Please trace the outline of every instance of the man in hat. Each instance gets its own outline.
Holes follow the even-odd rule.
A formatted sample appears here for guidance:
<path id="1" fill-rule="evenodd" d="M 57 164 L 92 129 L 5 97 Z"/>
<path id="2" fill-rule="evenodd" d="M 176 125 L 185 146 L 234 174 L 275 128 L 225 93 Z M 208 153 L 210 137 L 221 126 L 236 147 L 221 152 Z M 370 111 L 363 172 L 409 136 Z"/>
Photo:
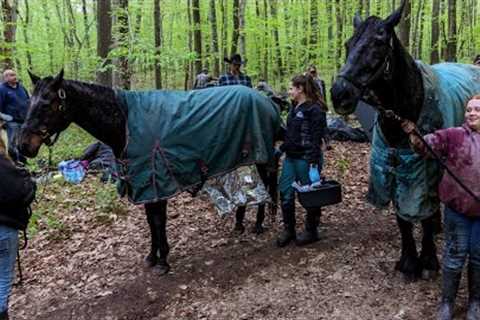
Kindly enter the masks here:
<path id="1" fill-rule="evenodd" d="M 244 85 L 248 87 L 252 88 L 252 83 L 250 77 L 241 72 L 241 66 L 245 63 L 242 59 L 240 54 L 233 54 L 230 59 L 225 57 L 224 61 L 230 65 L 229 70 L 226 74 L 220 76 L 218 83 L 219 83 L 219 86 L 232 85 Z"/>

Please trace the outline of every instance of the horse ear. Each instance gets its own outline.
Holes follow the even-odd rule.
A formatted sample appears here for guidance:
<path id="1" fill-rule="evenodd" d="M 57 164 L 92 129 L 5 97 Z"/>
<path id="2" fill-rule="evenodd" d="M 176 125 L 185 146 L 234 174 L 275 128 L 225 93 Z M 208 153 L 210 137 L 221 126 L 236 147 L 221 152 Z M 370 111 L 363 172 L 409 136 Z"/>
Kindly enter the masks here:
<path id="1" fill-rule="evenodd" d="M 399 8 L 395 11 L 387 18 L 385 20 L 385 24 L 392 29 L 397 25 L 398 25 L 401 19 L 405 5 L 406 5 L 407 0 L 402 0 L 402 2 Z"/>
<path id="2" fill-rule="evenodd" d="M 357 11 L 355 14 L 353 21 L 354 28 L 357 29 L 362 23 L 363 22 L 359 12 Z"/>
<path id="3" fill-rule="evenodd" d="M 32 73 L 29 69 L 27 70 L 31 80 L 34 86 L 35 85 L 36 85 L 39 80 L 40 82 L 41 78 Z"/>
<path id="4" fill-rule="evenodd" d="M 54 78 L 53 82 L 53 86 L 57 89 L 61 87 L 60 86 L 63 81 L 64 73 L 64 69 L 62 68 L 58 75 Z"/>

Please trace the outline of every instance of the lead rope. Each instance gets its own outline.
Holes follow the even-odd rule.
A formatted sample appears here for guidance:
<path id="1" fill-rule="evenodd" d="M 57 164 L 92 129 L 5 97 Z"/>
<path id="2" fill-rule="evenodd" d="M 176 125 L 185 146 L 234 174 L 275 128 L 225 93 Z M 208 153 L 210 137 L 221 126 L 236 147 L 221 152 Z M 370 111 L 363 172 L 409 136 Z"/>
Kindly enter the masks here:
<path id="1" fill-rule="evenodd" d="M 19 279 L 17 283 L 13 284 L 16 286 L 20 286 L 23 285 L 23 273 L 22 269 L 21 262 L 20 250 L 22 250 L 26 249 L 28 242 L 27 232 L 27 228 L 26 227 L 23 231 L 24 244 L 23 245 L 21 249 L 18 245 L 17 248 L 17 256 L 16 258 L 17 262 Z M 30 217 L 32 215 L 32 211 L 31 206 L 28 206 L 28 213 Z"/>
<path id="2" fill-rule="evenodd" d="M 433 156 L 438 162 L 443 169 L 447 171 L 447 172 L 455 181 L 465 191 L 475 200 L 480 203 L 480 198 L 476 195 L 452 172 L 442 159 L 432 148 L 425 140 L 422 135 L 418 130 L 415 130 L 414 133 L 421 141 L 425 147 Z M 374 105 L 370 101 L 364 100 L 367 103 L 371 105 L 382 115 L 388 118 L 394 119 L 395 121 L 402 122 L 405 120 L 396 114 L 395 114 L 393 110 L 388 110 L 381 106 L 378 102 Z"/>

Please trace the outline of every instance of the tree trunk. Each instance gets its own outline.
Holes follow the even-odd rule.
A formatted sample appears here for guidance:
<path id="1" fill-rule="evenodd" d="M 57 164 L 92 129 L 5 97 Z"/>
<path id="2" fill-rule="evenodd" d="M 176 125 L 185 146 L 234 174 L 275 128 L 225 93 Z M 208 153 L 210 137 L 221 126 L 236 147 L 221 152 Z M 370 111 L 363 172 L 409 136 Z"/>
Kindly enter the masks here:
<path id="1" fill-rule="evenodd" d="M 4 42 L 2 48 L 3 61 L 3 65 L 4 69 L 9 69 L 14 68 L 14 51 L 16 40 L 17 14 L 18 0 L 2 0 L 2 15 L 4 27 L 3 35 L 4 37 Z"/>
<path id="2" fill-rule="evenodd" d="M 162 80 L 161 69 L 160 58 L 162 42 L 162 18 L 161 13 L 160 0 L 154 0 L 154 25 L 155 47 L 155 66 L 154 64 L 155 72 L 155 89 L 162 89 Z"/>
<path id="3" fill-rule="evenodd" d="M 26 49 L 27 65 L 28 69 L 32 69 L 32 56 L 30 48 L 30 39 L 28 31 L 29 31 L 30 19 L 30 11 L 29 0 L 24 0 L 25 10 L 23 22 L 23 28 L 22 28 L 24 40 L 26 47 L 25 51 Z"/>
<path id="4" fill-rule="evenodd" d="M 202 49 L 201 28 L 201 24 L 200 11 L 199 0 L 192 0 L 192 15 L 194 31 L 193 33 L 194 43 L 194 50 L 196 55 L 195 58 L 195 70 L 194 75 L 200 74 L 202 67 Z"/>
<path id="5" fill-rule="evenodd" d="M 211 35 L 212 43 L 211 52 L 213 59 L 213 75 L 214 77 L 218 77 L 220 72 L 219 57 L 218 35 L 217 30 L 217 22 L 216 13 L 215 0 L 210 0 L 209 20 L 211 25 Z"/>
<path id="6" fill-rule="evenodd" d="M 88 21 L 88 14 L 86 0 L 82 0 L 82 11 L 83 15 L 84 31 L 85 45 L 87 49 L 90 49 L 91 45 L 90 36 L 90 25 Z"/>
<path id="7" fill-rule="evenodd" d="M 232 40 L 230 54 L 231 55 L 232 55 L 238 51 L 239 30 L 240 21 L 240 7 L 239 9 L 240 4 L 240 0 L 233 0 L 233 21 Z"/>
<path id="8" fill-rule="evenodd" d="M 114 72 L 113 85 L 129 91 L 131 86 L 129 64 L 130 47 L 129 42 L 129 23 L 128 4 L 128 0 L 116 0 L 115 21 L 115 45 L 117 52 L 117 57 L 115 63 L 116 67 L 116 71 Z"/>
<path id="9" fill-rule="evenodd" d="M 112 42 L 112 27 L 111 4 L 110 0 L 103 0 L 97 2 L 97 54 L 101 60 L 100 70 L 97 71 L 97 82 L 103 85 L 108 86 L 112 86 L 112 78 L 111 61 L 108 56 L 111 48 Z"/>
<path id="10" fill-rule="evenodd" d="M 343 36 L 343 10 L 341 10 L 341 4 L 340 0 L 335 0 L 336 20 L 337 33 L 336 44 L 336 55 L 335 59 L 336 63 L 336 71 L 340 70 L 342 63 L 342 58 Z"/>
<path id="11" fill-rule="evenodd" d="M 412 49 L 412 54 L 416 59 L 420 59 L 421 45 L 421 35 L 423 23 L 422 25 L 424 6 L 425 1 L 423 0 L 419 0 L 418 8 L 417 9 L 416 13 L 412 40 L 413 38 Z"/>
<path id="12" fill-rule="evenodd" d="M 221 63 L 223 72 L 226 72 L 226 64 L 224 63 L 224 59 L 228 57 L 227 40 L 228 34 L 228 30 L 227 25 L 228 27 L 227 6 L 227 0 L 222 0 L 221 8 L 222 14 L 222 43 L 221 48 L 222 46 L 223 57 L 221 57 Z"/>
<path id="13" fill-rule="evenodd" d="M 457 45 L 456 10 L 456 0 L 448 0 L 448 36 L 447 51 L 446 60 L 451 62 L 455 62 L 457 60 L 456 56 L 457 52 Z"/>
<path id="14" fill-rule="evenodd" d="M 268 17 L 269 19 L 268 11 L 268 7 L 267 0 L 263 0 L 263 13 L 264 19 L 263 18 L 264 25 L 264 29 L 263 54 L 264 56 L 262 72 L 264 81 L 268 81 L 269 77 L 268 75 L 269 67 L 269 47 L 268 42 L 269 38 Z"/>
<path id="15" fill-rule="evenodd" d="M 245 18 L 246 0 L 239 0 L 239 50 L 242 57 L 246 56 L 246 46 L 245 27 Z"/>
<path id="16" fill-rule="evenodd" d="M 280 81 L 283 79 L 284 75 L 284 71 L 283 67 L 281 51 L 280 46 L 278 26 L 277 15 L 277 7 L 278 3 L 277 0 L 270 0 L 270 6 L 271 18 L 273 21 L 273 32 L 274 42 L 276 61 L 277 68 L 276 69 L 276 75 L 275 79 L 276 81 Z"/>
<path id="17" fill-rule="evenodd" d="M 309 63 L 317 63 L 318 39 L 319 35 L 318 16 L 318 4 L 317 0 L 310 0 L 310 34 L 308 55 Z"/>
<path id="18" fill-rule="evenodd" d="M 189 28 L 188 29 L 188 46 L 190 54 L 193 50 L 193 35 L 192 28 L 193 30 L 192 17 L 191 4 L 191 0 L 187 0 L 187 15 Z M 193 86 L 192 76 L 191 76 L 193 72 L 193 68 L 192 64 L 190 60 L 188 60 L 188 64 L 186 64 L 185 69 L 185 74 L 184 89 L 187 90 Z"/>
<path id="19" fill-rule="evenodd" d="M 433 64 L 440 62 L 439 49 L 439 27 L 440 5 L 440 0 L 432 0 L 432 4 L 431 37 L 431 44 L 430 63 Z"/>
<path id="20" fill-rule="evenodd" d="M 406 2 L 401 21 L 399 25 L 398 35 L 399 39 L 403 45 L 407 50 L 408 51 L 409 50 L 410 42 L 410 38 L 411 16 L 411 0 L 406 0 Z"/>

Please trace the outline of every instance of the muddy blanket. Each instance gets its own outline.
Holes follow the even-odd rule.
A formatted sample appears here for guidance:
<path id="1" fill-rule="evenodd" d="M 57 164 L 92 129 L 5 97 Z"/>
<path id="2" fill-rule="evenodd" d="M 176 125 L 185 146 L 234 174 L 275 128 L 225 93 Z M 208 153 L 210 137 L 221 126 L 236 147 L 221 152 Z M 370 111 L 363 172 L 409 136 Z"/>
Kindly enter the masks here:
<path id="1" fill-rule="evenodd" d="M 379 125 L 375 125 L 372 144 L 372 149 L 370 161 L 370 178 L 368 198 L 369 202 L 380 207 L 385 207 L 392 201 L 398 213 L 405 220 L 415 222 L 429 217 L 439 208 L 438 187 L 442 173 L 437 162 L 433 160 L 424 159 L 410 149 L 395 149 L 388 146 L 382 135 Z M 458 126 L 463 123 L 465 104 L 475 94 L 480 93 L 480 68 L 468 65 L 449 63 L 444 63 L 431 66 L 418 62 L 418 66 L 422 72 L 425 92 L 424 105 L 417 124 L 423 135 L 442 128 Z"/>
<path id="2" fill-rule="evenodd" d="M 128 109 L 128 141 L 123 160 L 120 161 L 120 174 L 119 193 L 128 195 L 129 199 L 136 204 L 152 202 L 162 199 L 166 199 L 200 184 L 208 178 L 221 175 L 241 166 L 257 163 L 268 163 L 273 161 L 273 148 L 274 138 L 280 126 L 280 117 L 277 108 L 271 100 L 251 89 L 244 86 L 224 86 L 186 92 L 182 91 L 119 91 L 117 95 Z"/>

